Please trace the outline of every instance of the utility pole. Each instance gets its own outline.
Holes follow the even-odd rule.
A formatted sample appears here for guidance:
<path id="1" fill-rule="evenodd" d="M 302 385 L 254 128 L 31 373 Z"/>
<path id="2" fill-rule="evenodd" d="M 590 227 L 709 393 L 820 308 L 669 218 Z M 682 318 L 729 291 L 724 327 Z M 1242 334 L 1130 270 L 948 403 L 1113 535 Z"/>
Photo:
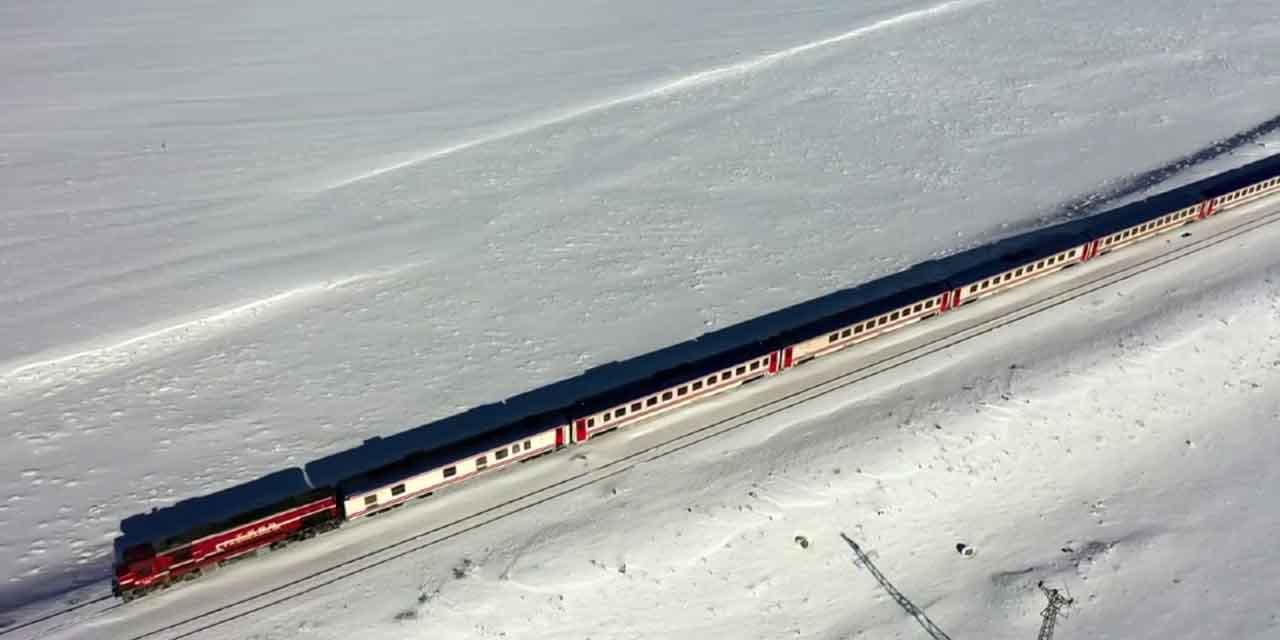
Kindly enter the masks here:
<path id="1" fill-rule="evenodd" d="M 1071 605 L 1075 600 L 1063 596 L 1058 589 L 1052 589 L 1045 587 L 1044 582 L 1040 581 L 1037 585 L 1048 599 L 1048 603 L 1041 614 L 1043 620 L 1036 640 L 1052 640 L 1057 620 L 1061 609 Z"/>

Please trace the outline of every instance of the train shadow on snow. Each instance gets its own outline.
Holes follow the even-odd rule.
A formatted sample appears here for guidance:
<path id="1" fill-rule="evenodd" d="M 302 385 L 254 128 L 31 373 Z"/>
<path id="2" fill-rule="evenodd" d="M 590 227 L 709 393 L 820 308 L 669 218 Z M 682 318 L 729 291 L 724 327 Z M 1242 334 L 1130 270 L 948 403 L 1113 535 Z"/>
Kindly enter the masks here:
<path id="1" fill-rule="evenodd" d="M 1193 151 L 1169 162 L 1140 173 L 1121 178 L 1093 192 L 1073 198 L 1054 207 L 1046 214 L 1011 225 L 1004 232 L 1015 234 L 1084 217 L 1125 198 L 1143 193 L 1162 184 L 1182 172 L 1227 155 L 1232 155 L 1238 150 L 1280 130 L 1280 114 L 1255 126 Z"/>
<path id="2" fill-rule="evenodd" d="M 114 542 L 114 557 L 131 544 L 175 535 L 200 524 L 220 520 L 264 504 L 274 503 L 312 487 L 332 486 L 341 479 L 388 465 L 415 451 L 433 449 L 479 435 L 525 417 L 559 409 L 585 397 L 628 382 L 645 379 L 671 367 L 717 353 L 726 348 L 761 340 L 843 309 L 934 282 L 1002 258 L 1010 258 L 1052 237 L 1080 232 L 1097 218 L 1085 215 L 1120 199 L 1151 189 L 1187 169 L 1231 153 L 1280 128 L 1280 116 L 1156 168 L 1126 178 L 1093 193 L 1070 199 L 1047 215 L 1021 224 L 1023 231 L 997 242 L 917 265 L 905 271 L 806 301 L 627 361 L 606 363 L 570 378 L 491 404 L 482 406 L 387 437 L 375 437 L 354 448 L 315 460 L 300 468 L 292 467 L 204 496 L 192 497 L 167 508 L 131 515 L 121 522 L 121 534 Z M 42 575 L 0 586 L 0 612 L 61 596 L 105 578 L 111 559 L 104 558 L 92 563 L 48 570 Z M 1158 207 L 1184 206 L 1216 182 L 1231 180 L 1234 171 L 1120 208 L 1115 215 Z"/>

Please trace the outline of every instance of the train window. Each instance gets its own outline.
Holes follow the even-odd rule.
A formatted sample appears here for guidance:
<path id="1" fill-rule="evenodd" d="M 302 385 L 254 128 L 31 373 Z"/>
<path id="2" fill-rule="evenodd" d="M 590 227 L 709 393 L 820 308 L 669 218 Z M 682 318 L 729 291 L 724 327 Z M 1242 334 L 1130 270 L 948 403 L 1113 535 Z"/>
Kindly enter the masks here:
<path id="1" fill-rule="evenodd" d="M 761 364 L 757 361 L 752 361 L 749 367 L 749 370 L 754 371 L 759 369 L 760 365 Z"/>
<path id="2" fill-rule="evenodd" d="M 663 393 L 662 398 L 663 401 L 668 401 L 672 399 L 674 395 L 674 393 L 670 391 L 666 391 L 668 392 Z"/>
<path id="3" fill-rule="evenodd" d="M 688 390 L 688 386 L 682 386 L 677 389 L 677 393 L 679 396 L 683 396 L 687 394 Z"/>
<path id="4" fill-rule="evenodd" d="M 1020 268 L 1016 270 L 1014 274 L 1015 276 L 1019 276 L 1023 275 L 1023 270 L 1024 269 Z"/>
<path id="5" fill-rule="evenodd" d="M 877 326 L 882 326 L 888 322 L 888 318 L 886 317 L 882 317 L 876 322 Z"/>
<path id="6" fill-rule="evenodd" d="M 487 456 L 480 456 L 476 458 L 476 464 L 478 468 L 483 467 L 487 464 Z"/>
<path id="7" fill-rule="evenodd" d="M 970 287 L 970 293 L 973 293 L 977 291 L 979 287 L 978 285 L 974 285 Z"/>
<path id="8" fill-rule="evenodd" d="M 851 336 L 852 334 L 852 329 L 846 329 L 841 332 L 842 339 L 843 338 L 847 338 Z"/>
<path id="9" fill-rule="evenodd" d="M 839 337 L 839 333 L 834 333 L 836 334 L 831 334 L 829 337 L 829 343 L 833 343 L 837 341 Z"/>
<path id="10" fill-rule="evenodd" d="M 646 404 L 646 406 L 652 406 L 656 405 L 658 401 L 658 397 L 654 396 L 647 399 Z"/>
<path id="11" fill-rule="evenodd" d="M 716 383 L 718 379 L 716 375 L 712 375 L 707 378 L 707 384 L 709 385 L 714 384 Z"/>
<path id="12" fill-rule="evenodd" d="M 692 390 L 696 391 L 702 388 L 703 384 L 704 383 L 701 380 L 693 382 L 691 386 Z"/>
<path id="13" fill-rule="evenodd" d="M 620 418 L 626 415 L 627 411 L 626 407 L 620 407 L 615 410 L 615 418 Z"/>
<path id="14" fill-rule="evenodd" d="M 530 440 L 527 440 L 523 442 L 523 449 L 524 451 L 528 451 L 530 450 L 532 445 Z"/>
<path id="15" fill-rule="evenodd" d="M 452 466 L 444 469 L 443 472 L 443 477 L 447 478 L 455 476 L 457 472 L 456 466 Z"/>
<path id="16" fill-rule="evenodd" d="M 931 309 L 934 305 L 934 301 L 935 300 L 931 299 L 927 301 L 926 301 L 925 305 L 924 305 L 926 309 Z"/>
<path id="17" fill-rule="evenodd" d="M 606 422 L 610 421 L 612 416 L 610 412 L 605 412 L 603 415 L 603 421 Z"/>
<path id="18" fill-rule="evenodd" d="M 1006 273 L 1003 279 L 1004 281 L 1008 281 L 1012 279 L 1013 277 L 1013 273 Z"/>
<path id="19" fill-rule="evenodd" d="M 862 333 L 863 329 L 863 325 L 859 324 L 854 327 L 854 329 L 853 333 L 856 335 Z"/>
<path id="20" fill-rule="evenodd" d="M 924 307 L 923 303 L 919 303 L 921 304 L 916 304 L 913 308 L 912 312 L 915 313 L 922 311 Z"/>
<path id="21" fill-rule="evenodd" d="M 641 410 L 642 406 L 642 402 L 635 402 L 631 404 L 630 408 L 633 412 Z"/>
<path id="22" fill-rule="evenodd" d="M 394 486 L 391 490 L 391 496 L 397 496 L 405 493 L 406 488 L 405 484 L 401 484 Z"/>
<path id="23" fill-rule="evenodd" d="M 1038 262 L 1036 268 L 1039 269 L 1044 268 L 1046 263 L 1042 260 L 1043 261 Z"/>
<path id="24" fill-rule="evenodd" d="M 507 449 L 503 448 L 504 449 L 497 450 L 494 454 L 496 460 L 502 460 L 506 458 L 508 454 Z"/>
<path id="25" fill-rule="evenodd" d="M 895 311 L 889 317 L 890 320 L 892 320 L 896 321 L 899 317 L 899 312 Z"/>
<path id="26" fill-rule="evenodd" d="M 589 428 L 595 426 L 596 422 L 595 418 L 589 418 L 587 421 L 587 425 Z"/>
<path id="27" fill-rule="evenodd" d="M 741 375 L 745 374 L 747 370 L 747 366 L 739 366 L 741 367 L 737 367 L 736 372 L 737 375 Z"/>
<path id="28" fill-rule="evenodd" d="M 364 497 L 364 504 L 367 506 L 377 504 L 378 498 L 376 494 L 373 495 L 369 495 Z"/>
<path id="29" fill-rule="evenodd" d="M 984 290 L 988 288 L 989 286 L 989 282 L 984 280 L 981 284 L 981 289 Z"/>

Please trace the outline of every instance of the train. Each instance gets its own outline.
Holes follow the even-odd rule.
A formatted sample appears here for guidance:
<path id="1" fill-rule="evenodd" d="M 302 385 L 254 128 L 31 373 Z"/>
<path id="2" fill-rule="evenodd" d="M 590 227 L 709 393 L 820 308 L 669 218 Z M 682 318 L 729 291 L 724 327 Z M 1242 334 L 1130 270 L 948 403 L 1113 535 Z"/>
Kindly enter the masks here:
<path id="1" fill-rule="evenodd" d="M 340 479 L 331 486 L 307 487 L 284 499 L 258 505 L 231 505 L 231 514 L 165 535 L 133 543 L 116 555 L 112 593 L 126 601 L 202 576 L 217 567 L 310 538 L 380 514 L 514 464 L 587 444 L 595 438 L 766 378 L 781 375 L 801 365 L 1027 283 L 1280 192 L 1280 154 L 1197 183 L 1059 227 L 1067 230 L 1044 234 L 1032 246 L 999 255 L 933 281 L 831 310 L 822 316 L 764 338 L 730 346 L 639 380 L 596 392 L 558 408 L 499 425 L 458 442 L 431 449 L 407 451 L 392 463 Z"/>

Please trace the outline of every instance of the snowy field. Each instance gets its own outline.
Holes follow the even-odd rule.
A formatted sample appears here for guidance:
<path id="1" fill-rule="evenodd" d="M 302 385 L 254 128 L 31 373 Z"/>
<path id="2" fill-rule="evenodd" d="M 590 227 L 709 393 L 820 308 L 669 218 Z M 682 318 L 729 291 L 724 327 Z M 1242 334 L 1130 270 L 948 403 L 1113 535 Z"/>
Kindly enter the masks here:
<path id="1" fill-rule="evenodd" d="M 1139 172 L 1187 159 L 1275 117 L 1280 98 L 1280 30 L 1271 1 L 1017 3 L 1005 1 L 792 3 L 749 1 L 553 4 L 384 2 L 367 5 L 316 0 L 303 13 L 287 2 L 26 3 L 0 9 L 0 436 L 0 611 L 82 584 L 101 585 L 119 520 L 575 374 L 1042 223 Z M 604 500 L 472 540 L 423 556 L 356 589 L 338 590 L 360 614 L 313 630 L 323 638 L 377 624 L 388 637 L 521 631 L 522 620 L 551 637 L 645 637 L 750 628 L 776 638 L 796 624 L 806 637 L 915 634 L 833 538 L 837 523 L 880 554 L 881 566 L 938 619 L 958 637 L 1026 635 L 1041 603 L 1014 578 L 990 579 L 1024 565 L 1067 567 L 1057 547 L 1102 540 L 1109 553 L 1080 556 L 1088 571 L 1136 576 L 1099 586 L 1094 617 L 1080 613 L 1082 637 L 1144 637 L 1148 604 L 1172 593 L 1159 623 L 1191 635 L 1195 624 L 1224 623 L 1241 638 L 1276 632 L 1255 599 L 1271 565 L 1257 564 L 1273 514 L 1251 511 L 1266 484 L 1274 394 L 1236 392 L 1251 383 L 1270 388 L 1273 245 L 1209 279 L 1130 308 L 1114 300 L 1108 326 L 1080 318 L 1079 338 L 1051 349 L 1043 329 L 1031 360 L 997 341 L 965 363 L 1018 361 L 1024 405 L 999 399 L 996 382 L 962 386 L 980 367 L 930 381 L 934 402 L 844 397 L 828 416 L 793 416 L 782 440 L 726 445 L 641 473 L 624 501 Z M 333 593 L 209 637 L 296 637 L 302 616 L 334 610 Z M 1276 137 L 1268 135 L 1177 175 L 1171 185 L 1277 151 Z M 733 564 L 672 583 L 660 574 L 734 559 L 775 578 L 750 599 Z M 808 552 L 733 542 L 743 531 L 773 539 L 801 525 L 816 543 Z M 740 513 L 733 499 L 755 483 L 775 498 Z M 565 565 L 551 563 L 577 535 L 596 536 Z M 477 561 L 474 579 L 446 579 L 464 553 Z M 944 437 L 900 416 L 942 414 Z M 956 566 L 955 537 L 979 546 L 981 555 Z M 1065 526 L 1097 509 L 1106 531 Z M 1190 618 L 1189 602 L 1232 614 Z M 351 533 L 323 544 L 341 547 L 377 535 Z M 1099 451 L 1096 468 L 1060 454 Z M 1230 548 L 1234 559 L 1209 557 L 1202 544 Z M 716 532 L 739 551 L 710 553 Z M 1180 584 L 1154 577 L 1183 565 Z M 523 565 L 502 581 L 501 559 Z M 857 515 L 833 518 L 837 498 Z M 1178 519 L 1168 509 L 1198 505 Z"/>
<path id="2" fill-rule="evenodd" d="M 853 560 L 839 534 L 857 538 L 888 578 L 954 638 L 1034 638 L 1044 600 L 1034 586 L 1042 580 L 1074 597 L 1058 638 L 1220 637 L 1273 638 L 1280 630 L 1271 589 L 1276 564 L 1270 541 L 1277 524 L 1280 397 L 1272 391 L 1280 381 L 1280 223 L 1270 225 L 1057 306 L 1060 279 L 1036 283 L 910 329 L 873 349 L 868 344 L 686 413 L 596 441 L 570 455 L 549 458 L 204 581 L 103 615 L 77 611 L 44 636 L 61 640 L 105 638 L 589 638 L 709 637 L 918 638 L 924 634 Z M 1183 247 L 1236 222 L 1225 217 L 1188 228 L 1191 237 L 1159 240 L 1065 273 L 1074 285 L 1145 266 L 1151 257 Z M 779 411 L 772 403 L 873 359 L 894 365 L 882 373 Z M 1019 309 L 1047 309 L 990 333 L 983 328 Z M 953 333 L 964 341 L 922 356 L 919 349 Z M 578 488 L 550 499 L 546 492 L 509 502 L 541 486 Z M 972 558 L 956 553 L 960 542 L 978 550 Z M 477 519 L 436 529 L 477 512 Z M 1278 202 L 1253 211 L 1276 214 Z"/>

